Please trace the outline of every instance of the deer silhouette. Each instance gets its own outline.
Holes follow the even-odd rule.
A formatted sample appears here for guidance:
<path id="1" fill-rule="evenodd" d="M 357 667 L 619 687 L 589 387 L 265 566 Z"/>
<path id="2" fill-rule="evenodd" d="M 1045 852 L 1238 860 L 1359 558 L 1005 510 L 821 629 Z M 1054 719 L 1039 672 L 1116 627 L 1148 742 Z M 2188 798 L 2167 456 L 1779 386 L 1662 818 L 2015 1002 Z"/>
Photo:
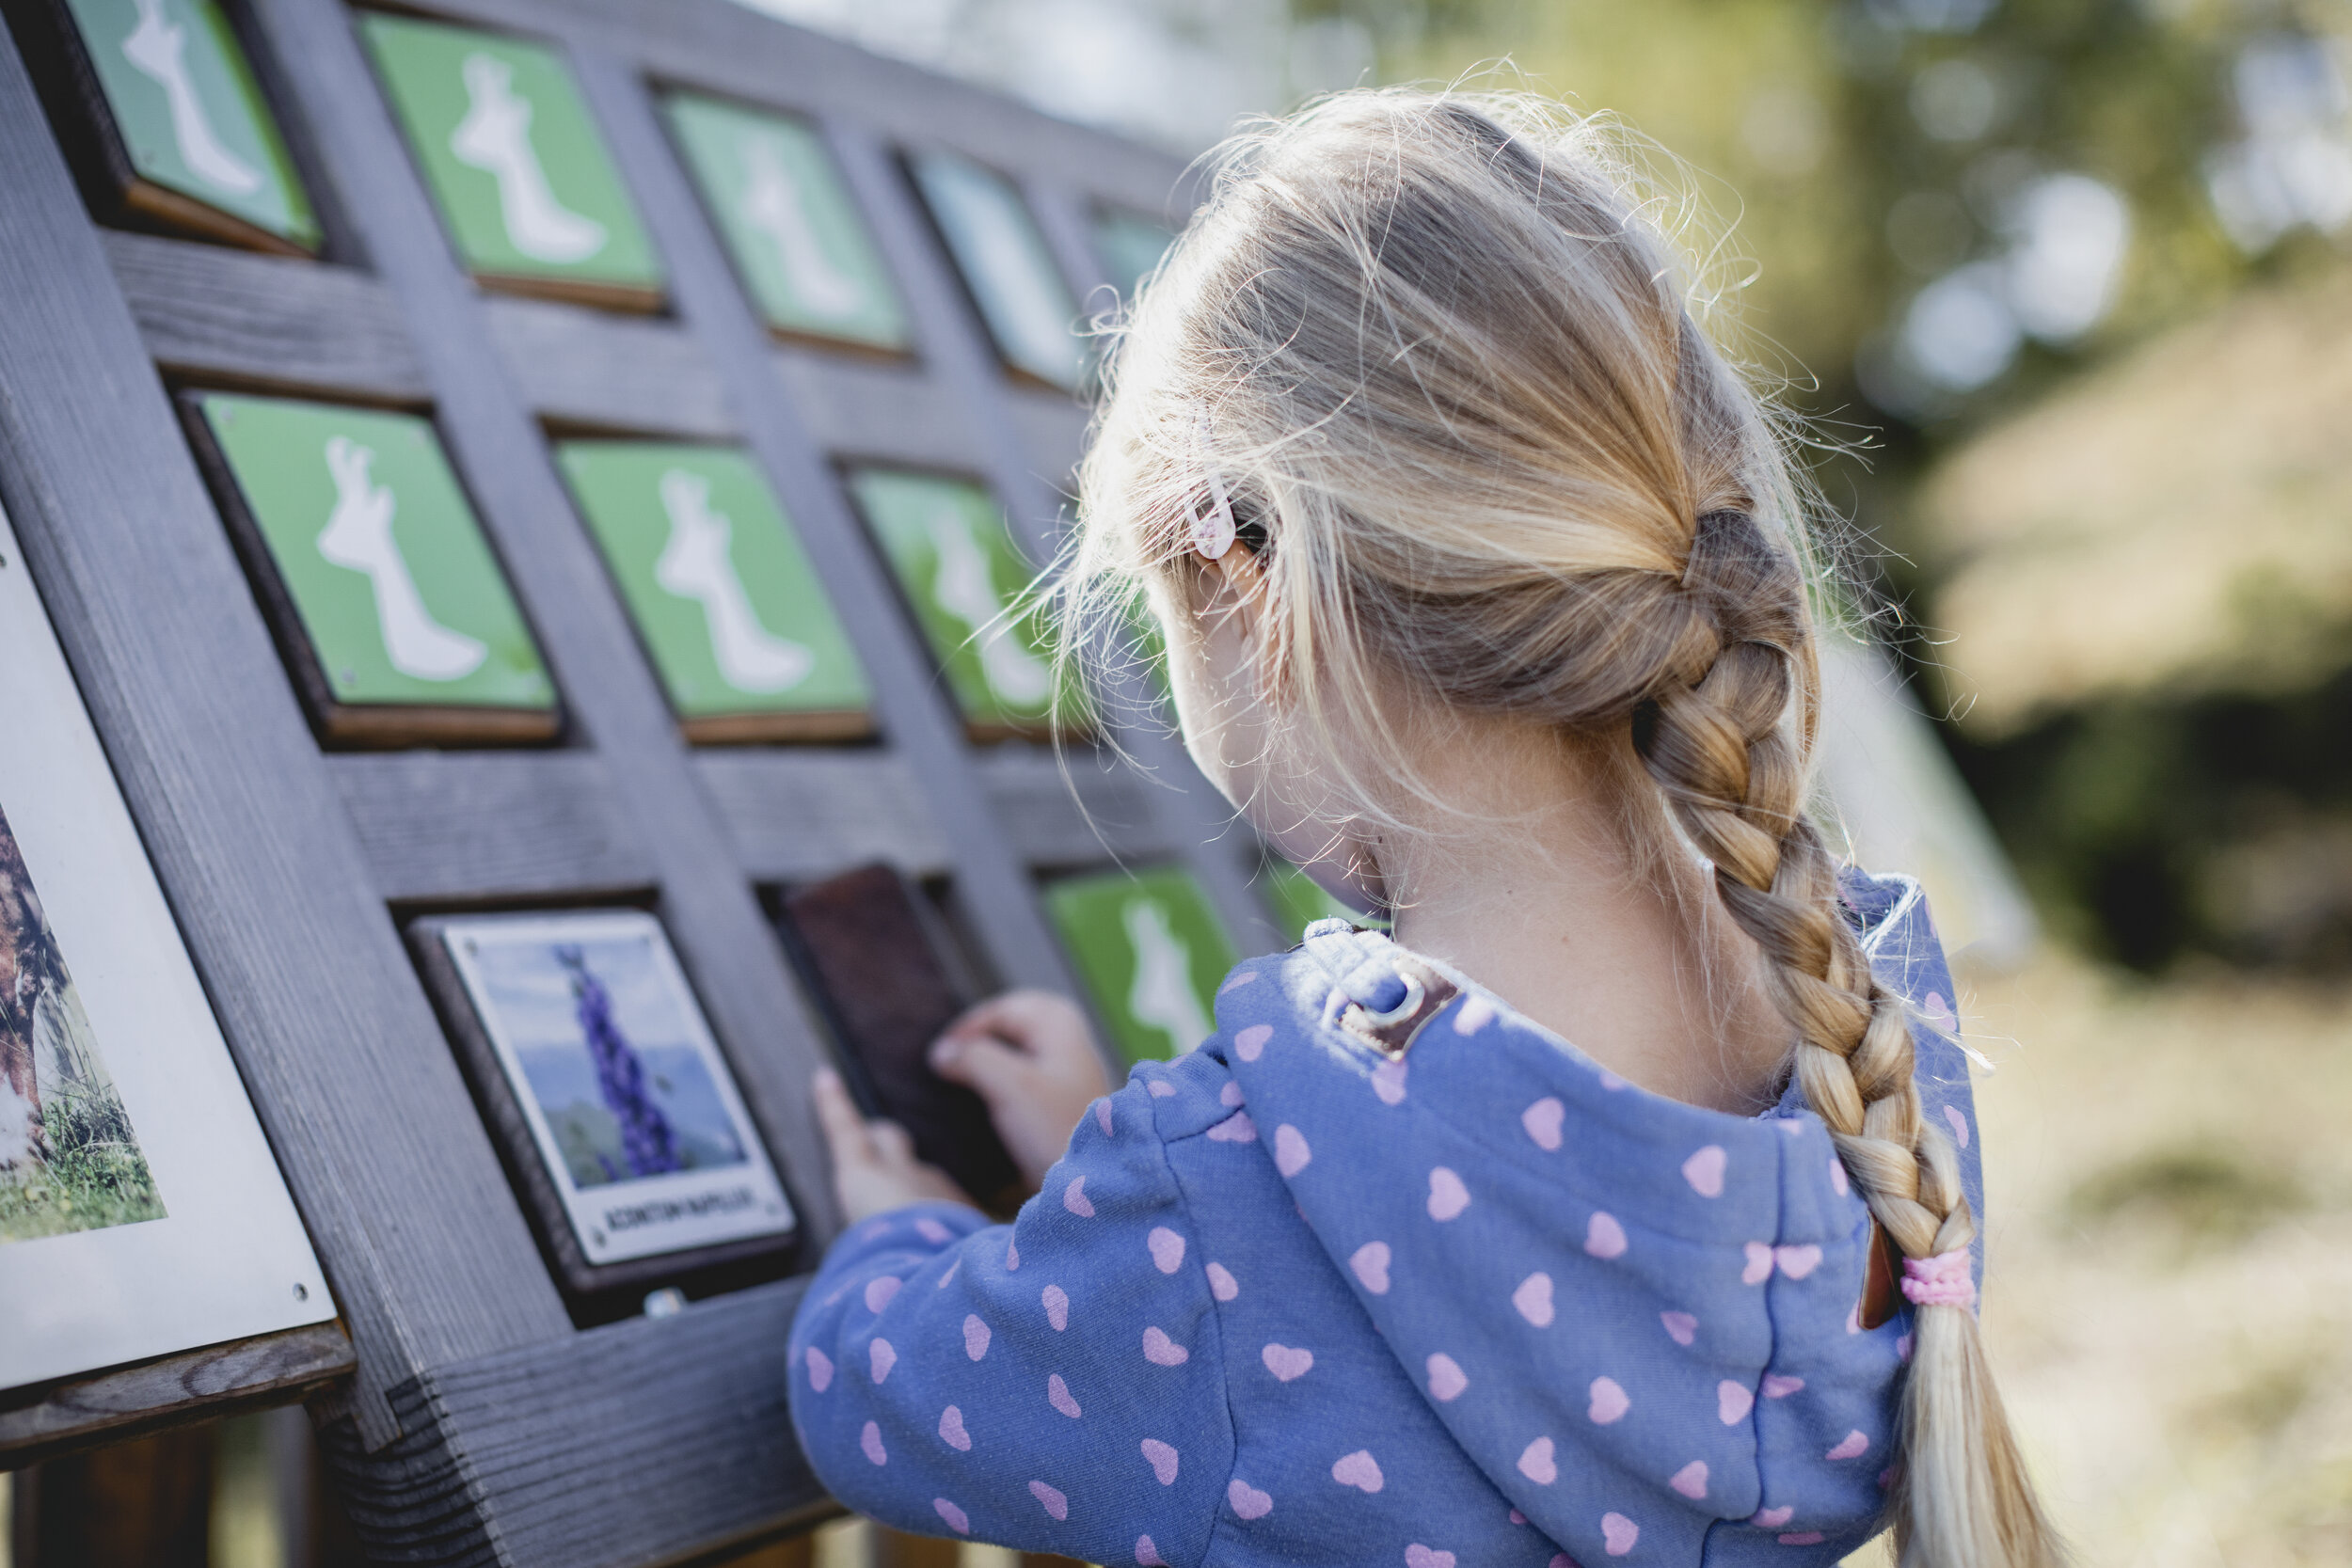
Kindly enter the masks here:
<path id="1" fill-rule="evenodd" d="M 684 469 L 664 471 L 657 487 L 673 530 L 655 564 L 656 582 L 668 593 L 698 603 L 703 609 L 714 658 L 724 680 L 739 690 L 761 693 L 780 692 L 800 684 L 814 667 L 815 656 L 807 646 L 771 634 L 761 623 L 730 557 L 731 519 L 708 506 L 709 481 Z"/>
<path id="2" fill-rule="evenodd" d="M 866 291 L 859 279 L 840 269 L 824 250 L 806 206 L 803 192 L 771 136 L 753 132 L 743 136 L 738 145 L 746 178 L 739 209 L 745 222 L 771 241 L 781 265 L 805 306 L 822 316 L 840 317 L 855 311 L 865 300 Z"/>
<path id="3" fill-rule="evenodd" d="M 250 195 L 262 189 L 264 176 L 220 141 L 186 67 L 184 27 L 167 17 L 165 0 L 135 0 L 139 22 L 121 42 L 121 53 L 134 67 L 158 84 L 166 94 L 175 143 L 185 166 L 203 182 L 231 195 Z"/>
<path id="4" fill-rule="evenodd" d="M 1215 1031 L 1191 982 L 1189 948 L 1173 930 L 1164 907 L 1156 898 L 1141 897 L 1130 900 L 1121 911 L 1122 925 L 1136 964 L 1127 998 L 1127 1011 L 1136 1022 L 1168 1035 L 1171 1055 L 1192 1051 Z"/>
<path id="5" fill-rule="evenodd" d="M 1050 669 L 1014 637 L 1004 604 L 994 585 L 990 560 L 974 534 L 969 521 L 958 508 L 943 504 L 930 517 L 927 530 L 939 560 L 931 594 L 934 604 L 969 626 L 988 686 L 1004 701 L 1025 709 L 1042 704 L 1052 691 Z"/>
<path id="6" fill-rule="evenodd" d="M 336 504 L 316 542 L 320 555 L 331 563 L 365 574 L 370 579 L 383 643 L 390 662 L 399 673 L 423 681 L 447 682 L 469 675 L 484 662 L 488 650 L 483 641 L 437 623 L 425 604 L 391 531 L 397 501 L 391 490 L 374 483 L 368 472 L 376 453 L 339 434 L 328 438 L 324 455 L 339 494 Z"/>
<path id="7" fill-rule="evenodd" d="M 526 256 L 552 263 L 579 262 L 597 254 L 607 241 L 605 226 L 563 205 L 553 191 L 529 136 L 534 107 L 512 90 L 512 66 L 494 56 L 476 53 L 466 57 L 460 70 L 469 96 L 469 109 L 452 135 L 448 145 L 459 161 L 490 174 L 497 183 L 502 220 L 510 242 Z"/>

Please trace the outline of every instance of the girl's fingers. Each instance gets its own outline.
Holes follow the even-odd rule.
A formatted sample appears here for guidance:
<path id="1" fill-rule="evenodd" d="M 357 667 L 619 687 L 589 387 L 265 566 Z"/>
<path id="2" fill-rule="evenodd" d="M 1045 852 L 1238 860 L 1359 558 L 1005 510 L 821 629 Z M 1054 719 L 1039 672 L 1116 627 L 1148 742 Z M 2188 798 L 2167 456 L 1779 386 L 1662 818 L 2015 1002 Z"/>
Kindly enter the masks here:
<path id="1" fill-rule="evenodd" d="M 912 1137 L 903 1127 L 890 1120 L 876 1120 L 866 1124 L 866 1131 L 878 1163 L 886 1166 L 911 1166 L 917 1163 Z"/>
<path id="2" fill-rule="evenodd" d="M 874 1156 L 868 1126 L 849 1094 L 838 1073 L 828 1068 L 816 1072 L 812 1080 L 812 1096 L 819 1124 L 836 1165 L 870 1163 Z"/>

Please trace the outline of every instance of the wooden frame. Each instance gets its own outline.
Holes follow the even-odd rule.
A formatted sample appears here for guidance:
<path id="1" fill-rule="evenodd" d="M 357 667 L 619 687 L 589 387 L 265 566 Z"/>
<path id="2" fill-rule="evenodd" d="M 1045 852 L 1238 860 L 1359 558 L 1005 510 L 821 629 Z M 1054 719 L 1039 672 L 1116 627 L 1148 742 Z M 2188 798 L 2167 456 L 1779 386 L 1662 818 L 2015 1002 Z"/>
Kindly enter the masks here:
<path id="1" fill-rule="evenodd" d="M 896 148 L 947 143 L 1014 177 L 1078 297 L 1103 280 L 1086 230 L 1095 201 L 1181 218 L 1190 204 L 1176 161 L 715 0 L 438 0 L 438 17 L 557 41 L 665 264 L 673 317 L 630 317 L 483 293 L 459 268 L 341 0 L 243 0 L 238 16 L 259 57 L 282 62 L 294 156 L 349 229 L 346 264 L 294 261 L 94 228 L 13 41 L 0 40 L 0 494 L 348 1326 L 357 1369 L 310 1402 L 342 1493 L 373 1552 L 389 1561 L 617 1568 L 708 1557 L 805 1528 L 834 1512 L 791 1439 L 781 1352 L 805 1275 L 722 1292 L 660 1320 L 578 1315 L 545 1263 L 398 927 L 417 912 L 642 900 L 658 910 L 797 1204 L 810 1260 L 840 1227 L 804 1085 L 826 1049 L 755 891 L 884 857 L 917 876 L 950 876 L 987 966 L 1009 985 L 1073 986 L 1031 880 L 1034 868 L 1173 857 L 1194 871 L 1239 941 L 1276 941 L 1249 884 L 1258 851 L 1166 735 L 1142 727 L 1120 738 L 1169 789 L 1025 745 L 967 742 L 834 475 L 843 456 L 977 476 L 1002 502 L 1031 560 L 1048 559 L 1086 416 L 1072 399 L 1019 385 L 1001 369 L 898 165 Z M 566 745 L 535 751 L 323 752 L 174 412 L 165 379 L 382 406 L 429 407 L 567 705 Z M 784 502 L 871 680 L 883 744 L 851 749 L 692 748 L 681 734 L 553 465 L 549 427 L 741 443 Z M 750 307 L 661 125 L 656 83 L 799 114 L 819 129 L 902 292 L 917 358 L 893 363 L 774 341 Z M 302 1393 L 256 1375 L 256 1399 Z M 0 1465 L 24 1451 L 0 1424 Z"/>

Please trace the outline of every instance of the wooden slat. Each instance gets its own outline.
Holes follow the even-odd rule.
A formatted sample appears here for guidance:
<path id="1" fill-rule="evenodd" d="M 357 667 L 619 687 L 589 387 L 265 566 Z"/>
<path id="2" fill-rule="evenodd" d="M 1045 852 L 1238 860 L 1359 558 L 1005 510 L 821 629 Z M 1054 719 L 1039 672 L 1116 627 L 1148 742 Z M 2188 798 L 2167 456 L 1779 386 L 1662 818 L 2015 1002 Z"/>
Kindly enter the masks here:
<path id="1" fill-rule="evenodd" d="M 420 902 L 482 902 L 547 895 L 574 895 L 650 889 L 656 881 L 656 866 L 613 797 L 601 761 L 587 753 L 483 753 L 419 752 L 395 755 L 342 755 L 327 760 L 380 891 L 389 899 Z"/>
<path id="2" fill-rule="evenodd" d="M 52 1386 L 32 1400 L 0 1410 L 0 1468 L 12 1469 L 169 1426 L 299 1400 L 352 1374 L 358 1362 L 350 1341 L 339 1323 L 327 1323 L 237 1341 Z"/>
<path id="3" fill-rule="evenodd" d="M 719 440 L 733 438 L 739 427 L 710 365 L 694 341 L 672 322 L 639 319 L 541 301 L 485 296 L 481 306 L 494 341 L 527 405 L 545 420 L 602 430 Z"/>
<path id="4" fill-rule="evenodd" d="M 265 257 L 215 245 L 102 230 L 103 250 L 151 356 L 167 369 L 206 382 L 288 391 L 355 395 L 376 401 L 421 403 L 427 396 L 424 378 L 390 295 L 380 282 L 358 270 L 319 262 Z"/>
<path id="5" fill-rule="evenodd" d="M 0 489 L 78 684 L 359 1352 L 358 1419 L 374 1442 L 396 1432 L 380 1392 L 426 1367 L 568 1331 L 568 1323 L 377 894 L 365 858 L 178 428 L 152 363 L 9 42 L 0 39 Z"/>
<path id="6" fill-rule="evenodd" d="M 950 858 L 944 835 L 925 809 L 921 792 L 900 760 L 883 752 L 807 752 L 712 750 L 696 757 L 696 771 L 727 829 L 745 874 L 756 881 L 771 883 L 811 879 L 873 860 L 887 861 L 918 877 L 945 869 Z"/>
<path id="7" fill-rule="evenodd" d="M 1119 760 L 1087 748 L 1073 748 L 1064 759 L 1046 748 L 1008 746 L 980 760 L 980 772 L 996 816 L 1026 864 L 1039 869 L 1061 869 L 1098 863 L 1114 858 L 1126 862 L 1158 859 L 1174 852 L 1147 783 Z"/>
<path id="8" fill-rule="evenodd" d="M 411 1430 L 437 1434 L 364 1454 L 345 1423 L 330 1422 L 321 1433 L 355 1526 L 381 1560 L 421 1564 L 559 1564 L 565 1568 L 634 1568 L 717 1552 L 785 1528 L 805 1528 L 839 1512 L 810 1471 L 788 1425 L 786 1342 L 805 1276 L 711 1299 L 667 1319 L 635 1318 L 545 1344 L 435 1369 L 397 1395 Z"/>
<path id="9" fill-rule="evenodd" d="M 774 368 L 816 445 L 834 454 L 924 467 L 973 471 L 982 463 L 982 450 L 971 423 L 958 404 L 915 363 L 874 362 L 797 347 L 784 347 L 773 355 Z"/>

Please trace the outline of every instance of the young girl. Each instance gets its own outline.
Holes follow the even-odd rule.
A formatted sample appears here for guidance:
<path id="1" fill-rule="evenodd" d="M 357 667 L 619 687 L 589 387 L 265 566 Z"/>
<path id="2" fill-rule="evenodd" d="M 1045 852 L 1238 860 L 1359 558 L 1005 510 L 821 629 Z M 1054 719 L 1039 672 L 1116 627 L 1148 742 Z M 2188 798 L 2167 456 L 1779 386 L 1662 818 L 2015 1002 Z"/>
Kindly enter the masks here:
<path id="1" fill-rule="evenodd" d="M 1978 1162 L 1963 1060 L 1913 1006 L 1952 988 L 1915 887 L 1838 872 L 1804 808 L 1818 683 L 1793 490 L 1764 414 L 1687 311 L 1669 257 L 1596 129 L 1512 101 L 1390 91 L 1343 94 L 1228 146 L 1213 191 L 1124 327 L 1091 456 L 1068 589 L 1080 610 L 1138 581 L 1166 634 L 1179 717 L 1191 755 L 1268 841 L 1394 912 L 1394 940 L 1325 921 L 1295 950 L 1242 963 L 1221 986 L 1214 1037 L 1104 1098 L 1076 1009 L 1037 994 L 1000 998 L 950 1031 L 934 1061 L 982 1092 L 1041 1191 L 1009 1227 L 992 1225 L 888 1127 L 863 1124 L 833 1081 L 818 1085 L 851 1228 L 810 1289 L 792 1333 L 792 1410 L 811 1463 L 843 1502 L 891 1524 L 1113 1564 L 1380 1564 L 1391 1568 L 1835 1561 L 1891 1522 L 1908 1565 L 2042 1568 L 2061 1557 L 2024 1475 L 1977 1338 Z"/>

